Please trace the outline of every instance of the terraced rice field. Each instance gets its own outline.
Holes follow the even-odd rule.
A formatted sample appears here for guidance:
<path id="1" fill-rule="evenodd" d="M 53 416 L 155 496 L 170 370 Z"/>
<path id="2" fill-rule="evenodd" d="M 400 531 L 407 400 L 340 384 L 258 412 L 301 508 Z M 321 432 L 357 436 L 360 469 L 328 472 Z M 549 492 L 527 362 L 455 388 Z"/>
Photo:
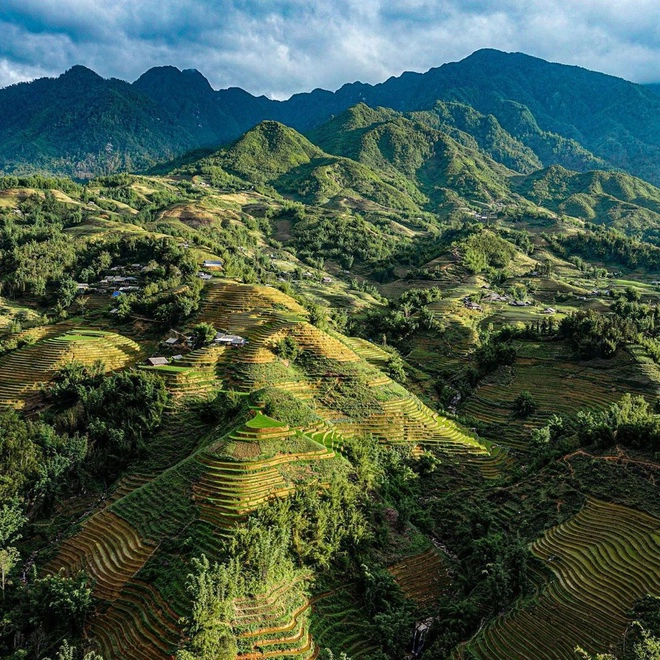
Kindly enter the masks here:
<path id="1" fill-rule="evenodd" d="M 335 653 L 335 658 L 343 651 L 353 660 L 358 660 L 368 656 L 380 647 L 371 637 L 373 629 L 366 613 L 362 608 L 356 607 L 359 597 L 352 588 L 347 586 L 330 592 L 318 595 L 313 599 L 311 623 L 311 629 L 312 635 L 319 648 L 331 648 Z"/>
<path id="2" fill-rule="evenodd" d="M 318 652 L 309 630 L 310 601 L 305 592 L 305 581 L 301 577 L 277 585 L 264 594 L 233 600 L 234 612 L 232 627 L 237 637 L 239 649 L 237 660 L 255 660 L 279 657 L 288 659 L 311 660 L 317 656 Z"/>
<path id="3" fill-rule="evenodd" d="M 303 350 L 310 351 L 316 355 L 341 362 L 351 362 L 358 361 L 360 358 L 353 350 L 335 338 L 312 325 L 308 323 L 295 323 L 289 333 Z"/>
<path id="4" fill-rule="evenodd" d="M 360 338 L 342 336 L 341 340 L 360 357 L 374 366 L 378 368 L 383 368 L 391 357 L 389 353 L 368 341 Z"/>
<path id="5" fill-rule="evenodd" d="M 335 458 L 335 453 L 330 449 L 291 429 L 286 425 L 258 414 L 244 425 L 230 433 L 223 442 L 211 446 L 197 455 L 195 460 L 202 465 L 202 475 L 194 487 L 194 498 L 200 509 L 202 519 L 221 528 L 226 528 L 244 519 L 252 511 L 272 498 L 285 496 L 294 490 L 296 483 L 295 474 L 290 471 L 297 464 L 312 464 Z M 306 479 L 317 479 L 312 472 L 306 475 Z"/>
<path id="6" fill-rule="evenodd" d="M 222 384 L 216 375 L 215 366 L 204 368 L 196 368 L 180 364 L 151 367 L 143 365 L 139 368 L 158 373 L 164 380 L 167 388 L 175 401 L 182 399 L 207 399 L 219 390 Z"/>
<path id="7" fill-rule="evenodd" d="M 130 339 L 114 333 L 87 329 L 75 329 L 18 350 L 0 359 L 0 406 L 24 407 L 28 399 L 37 394 L 41 385 L 49 381 L 57 370 L 74 360 L 90 367 L 97 362 L 102 362 L 106 371 L 111 371 L 125 367 L 135 362 L 140 355 L 140 347 Z"/>
<path id="8" fill-rule="evenodd" d="M 621 640 L 628 623 L 627 613 L 635 601 L 647 594 L 660 595 L 660 519 L 626 507 L 589 498 L 582 511 L 563 524 L 550 529 L 531 546 L 532 551 L 545 562 L 555 575 L 532 604 L 517 609 L 497 619 L 456 654 L 457 658 L 464 657 L 464 649 L 469 650 L 472 658 L 490 659 L 513 658 L 560 660 L 575 658 L 574 648 L 579 645 L 592 654 L 611 652 Z"/>
<path id="9" fill-rule="evenodd" d="M 304 319 L 307 315 L 306 310 L 292 298 L 274 288 L 256 285 L 246 285 L 223 280 L 208 283 L 205 292 L 204 302 L 202 307 L 201 318 L 205 321 L 213 323 L 215 327 L 233 333 L 243 331 L 250 326 L 250 319 L 256 314 L 260 315 L 266 312 L 286 312 L 299 315 Z"/>
<path id="10" fill-rule="evenodd" d="M 181 632 L 177 615 L 154 587 L 140 580 L 132 580 L 122 590 L 108 608 L 100 612 L 90 620 L 86 628 L 87 635 L 94 641 L 99 653 L 108 660 L 129 658 L 133 660 L 170 660 L 175 652 L 181 637 Z"/>
<path id="11" fill-rule="evenodd" d="M 624 392 L 653 395 L 653 388 L 647 385 L 648 381 L 628 354 L 623 353 L 611 361 L 603 360 L 580 363 L 570 360 L 570 352 L 562 342 L 523 345 L 524 353 L 517 358 L 509 373 L 505 373 L 480 386 L 461 409 L 462 413 L 470 415 L 483 422 L 507 426 L 507 437 L 497 438 L 499 442 L 522 448 L 526 445 L 525 430 L 544 424 L 552 414 L 573 414 L 580 409 L 602 409 L 621 398 Z M 518 394 L 524 390 L 531 392 L 539 407 L 535 414 L 523 421 L 513 415 L 513 403 Z"/>
<path id="12" fill-rule="evenodd" d="M 80 533 L 64 542 L 56 559 L 52 561 L 48 567 L 49 572 L 56 573 L 62 569 L 66 575 L 73 575 L 83 569 L 94 580 L 93 593 L 96 597 L 110 601 L 116 598 L 126 582 L 136 574 L 154 551 L 156 546 L 143 540 L 136 529 L 126 521 L 108 510 L 104 510 L 87 520 Z"/>
<path id="13" fill-rule="evenodd" d="M 451 581 L 441 556 L 433 547 L 422 553 L 409 557 L 387 568 L 407 598 L 411 599 L 421 608 L 431 605 L 447 591 Z"/>
<path id="14" fill-rule="evenodd" d="M 443 417 L 434 412 L 413 395 L 404 391 L 402 395 L 380 402 L 380 410 L 371 412 L 364 419 L 342 418 L 332 411 L 317 408 L 318 413 L 333 423 L 342 434 L 350 437 L 356 435 L 371 435 L 382 442 L 398 444 L 431 445 L 450 454 L 462 453 L 487 454 L 488 450 L 479 441 L 476 435 L 465 430 L 452 420 Z"/>

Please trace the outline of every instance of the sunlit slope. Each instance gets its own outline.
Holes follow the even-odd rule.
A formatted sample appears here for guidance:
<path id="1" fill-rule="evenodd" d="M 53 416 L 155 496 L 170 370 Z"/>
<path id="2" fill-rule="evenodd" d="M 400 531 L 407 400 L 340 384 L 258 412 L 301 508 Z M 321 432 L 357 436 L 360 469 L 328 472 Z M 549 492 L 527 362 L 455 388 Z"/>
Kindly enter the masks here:
<path id="1" fill-rule="evenodd" d="M 621 640 L 629 621 L 628 614 L 635 601 L 647 594 L 660 595 L 660 520 L 630 508 L 590 499 L 581 512 L 563 524 L 550 529 L 531 546 L 533 552 L 544 561 L 555 576 L 533 602 L 497 619 L 465 646 L 471 657 L 499 659 L 505 657 L 563 660 L 575 657 L 575 647 L 580 646 L 591 653 L 611 652 Z M 465 657 L 461 652 L 455 657 Z"/>
<path id="2" fill-rule="evenodd" d="M 11 353 L 0 360 L 0 405 L 22 408 L 28 398 L 38 393 L 40 386 L 49 381 L 58 369 L 71 362 L 76 362 L 89 367 L 97 363 L 102 363 L 106 372 L 122 368 L 134 363 L 140 354 L 140 347 L 132 340 L 115 333 L 88 329 L 74 329 L 55 337 L 46 339 Z"/>

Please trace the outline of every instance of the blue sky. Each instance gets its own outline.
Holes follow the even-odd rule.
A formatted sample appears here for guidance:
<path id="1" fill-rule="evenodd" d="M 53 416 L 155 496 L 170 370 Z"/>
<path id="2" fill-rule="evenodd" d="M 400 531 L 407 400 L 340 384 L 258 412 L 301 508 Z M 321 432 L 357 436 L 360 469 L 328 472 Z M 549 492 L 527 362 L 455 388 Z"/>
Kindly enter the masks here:
<path id="1" fill-rule="evenodd" d="M 75 64 L 84 64 L 105 77 L 113 76 L 131 81 L 152 66 L 168 64 L 182 68 L 198 68 L 216 89 L 238 85 L 253 93 L 279 98 L 318 87 L 332 89 L 356 80 L 375 83 L 408 70 L 423 71 L 448 61 L 456 61 L 483 47 L 525 52 L 548 60 L 583 66 L 640 82 L 660 82 L 660 1 L 650 0 L 157 0 L 0 0 L 0 86 L 44 76 L 55 76 Z"/>

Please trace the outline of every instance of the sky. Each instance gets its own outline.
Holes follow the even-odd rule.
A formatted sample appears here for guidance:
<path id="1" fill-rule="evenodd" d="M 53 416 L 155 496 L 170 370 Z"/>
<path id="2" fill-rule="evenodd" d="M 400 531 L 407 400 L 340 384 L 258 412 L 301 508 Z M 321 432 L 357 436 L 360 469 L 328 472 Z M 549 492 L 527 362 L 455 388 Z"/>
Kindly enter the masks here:
<path id="1" fill-rule="evenodd" d="M 318 87 L 334 90 L 349 81 L 379 82 L 408 70 L 421 72 L 450 61 L 456 61 L 483 47 L 519 51 L 555 62 L 577 65 L 644 83 L 660 81 L 660 2 L 654 0 L 160 0 L 0 0 L 0 87 L 41 76 L 56 76 L 75 64 L 83 64 L 103 76 L 133 81 L 150 67 L 162 65 L 199 69 L 216 89 L 237 85 L 251 92 L 279 99 Z"/>

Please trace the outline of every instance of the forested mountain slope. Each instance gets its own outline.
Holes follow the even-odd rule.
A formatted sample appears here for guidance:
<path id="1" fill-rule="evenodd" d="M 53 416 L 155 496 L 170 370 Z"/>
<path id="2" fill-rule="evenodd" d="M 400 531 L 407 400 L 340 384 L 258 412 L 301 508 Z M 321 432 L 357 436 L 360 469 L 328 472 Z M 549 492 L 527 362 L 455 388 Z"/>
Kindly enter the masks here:
<path id="1" fill-rule="evenodd" d="M 280 102 L 254 96 L 239 88 L 214 91 L 199 72 L 165 67 L 152 68 L 131 85 L 115 80 L 105 81 L 80 66 L 57 78 L 16 85 L 0 91 L 0 126 L 4 131 L 0 157 L 6 171 L 30 167 L 82 176 L 126 169 L 138 170 L 157 160 L 181 155 L 188 149 L 226 144 L 265 119 L 278 121 L 303 132 L 311 131 L 358 103 L 405 112 L 422 112 L 421 117 L 433 126 L 471 135 L 480 147 L 507 166 L 524 173 L 534 167 L 558 164 L 577 170 L 618 168 L 654 182 L 660 181 L 657 165 L 660 145 L 660 98 L 649 88 L 576 67 L 550 63 L 523 54 L 481 50 L 459 62 L 447 64 L 424 73 L 406 73 L 376 85 L 350 83 L 333 92 L 318 89 Z M 25 141 L 40 145 L 38 151 L 17 147 Z M 107 154 L 106 145 L 112 143 L 112 158 Z"/>

